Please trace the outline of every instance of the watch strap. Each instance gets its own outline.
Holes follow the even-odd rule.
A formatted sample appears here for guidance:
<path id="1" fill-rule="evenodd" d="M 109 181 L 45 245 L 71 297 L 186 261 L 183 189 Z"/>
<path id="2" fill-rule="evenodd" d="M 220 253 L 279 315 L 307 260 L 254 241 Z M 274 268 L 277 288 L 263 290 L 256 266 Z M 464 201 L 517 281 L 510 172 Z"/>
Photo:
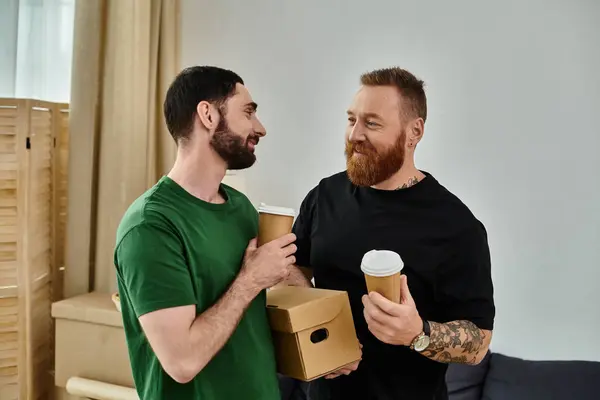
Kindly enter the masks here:
<path id="1" fill-rule="evenodd" d="M 431 331 L 429 322 L 427 320 L 423 319 L 423 332 L 426 336 L 430 336 Z"/>
<path id="2" fill-rule="evenodd" d="M 430 337 L 430 325 L 428 321 L 424 319 L 423 320 L 423 329 L 421 333 L 414 338 L 409 347 L 412 350 L 414 350 L 414 346 L 417 340 L 424 336 Z"/>

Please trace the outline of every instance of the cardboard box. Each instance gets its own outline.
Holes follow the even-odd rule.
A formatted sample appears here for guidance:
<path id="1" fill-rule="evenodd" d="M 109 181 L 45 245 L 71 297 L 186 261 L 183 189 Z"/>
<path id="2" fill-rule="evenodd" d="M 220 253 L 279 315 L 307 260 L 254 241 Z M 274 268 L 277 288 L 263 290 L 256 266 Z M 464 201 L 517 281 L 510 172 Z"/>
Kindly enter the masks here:
<path id="1" fill-rule="evenodd" d="M 276 352 L 278 372 L 284 375 L 304 381 L 309 381 L 323 376 L 360 359 L 362 355 L 357 338 L 347 293 L 342 291 L 338 291 L 290 286 L 272 289 L 267 292 L 267 309 Z"/>
<path id="2" fill-rule="evenodd" d="M 55 385 L 65 388 L 70 377 L 85 378 L 127 387 L 134 387 L 134 385 L 122 322 L 122 318 L 111 299 L 111 294 L 90 293 L 74 297 L 52 304 L 52 315 L 55 319 L 56 328 L 55 369 Z"/>

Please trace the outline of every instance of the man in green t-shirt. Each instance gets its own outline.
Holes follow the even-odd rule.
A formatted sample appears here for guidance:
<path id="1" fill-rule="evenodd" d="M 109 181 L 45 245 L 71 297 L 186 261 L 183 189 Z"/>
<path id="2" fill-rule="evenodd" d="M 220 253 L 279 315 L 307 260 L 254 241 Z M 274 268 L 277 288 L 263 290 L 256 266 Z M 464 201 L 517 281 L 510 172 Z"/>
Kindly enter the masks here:
<path id="1" fill-rule="evenodd" d="M 265 289 L 287 279 L 301 281 L 304 276 L 294 265 L 295 236 L 291 234 L 257 248 L 258 215 L 254 207 L 243 194 L 221 183 L 227 169 L 249 168 L 255 161 L 254 148 L 266 133 L 256 114 L 257 107 L 240 77 L 233 72 L 214 67 L 192 67 L 181 72 L 167 91 L 164 109 L 167 126 L 178 146 L 177 159 L 171 171 L 130 206 L 119 225 L 114 256 L 125 331 L 134 380 L 140 398 L 144 400 L 225 400 L 234 399 L 257 400 L 278 400 L 280 396 L 274 355 L 265 307 Z"/>

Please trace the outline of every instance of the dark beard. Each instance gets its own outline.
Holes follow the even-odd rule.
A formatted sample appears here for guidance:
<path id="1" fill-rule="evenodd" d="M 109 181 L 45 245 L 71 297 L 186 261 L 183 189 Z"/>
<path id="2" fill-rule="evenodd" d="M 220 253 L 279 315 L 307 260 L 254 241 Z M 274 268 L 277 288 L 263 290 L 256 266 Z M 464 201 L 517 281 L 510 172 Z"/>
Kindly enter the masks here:
<path id="1" fill-rule="evenodd" d="M 249 149 L 248 144 L 251 139 L 258 144 L 259 138 L 257 134 L 250 134 L 245 141 L 242 137 L 231 131 L 222 113 L 221 118 L 218 126 L 211 140 L 210 144 L 217 153 L 227 164 L 229 170 L 239 170 L 251 167 L 256 162 L 256 155 Z"/>
<path id="2" fill-rule="evenodd" d="M 352 183 L 358 186 L 363 186 L 367 187 L 375 185 L 388 179 L 404 165 L 405 153 L 404 147 L 407 133 L 403 132 L 399 137 L 393 147 L 380 153 L 368 142 L 357 143 L 347 142 L 345 151 L 347 162 L 347 174 Z M 357 158 L 353 157 L 354 150 L 358 150 L 362 155 Z"/>

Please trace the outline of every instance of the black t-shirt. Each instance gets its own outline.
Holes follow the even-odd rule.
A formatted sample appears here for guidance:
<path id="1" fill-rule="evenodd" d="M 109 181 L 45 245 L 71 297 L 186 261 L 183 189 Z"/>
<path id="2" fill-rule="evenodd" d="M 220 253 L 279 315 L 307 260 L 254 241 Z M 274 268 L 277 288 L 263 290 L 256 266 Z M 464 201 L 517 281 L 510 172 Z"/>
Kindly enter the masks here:
<path id="1" fill-rule="evenodd" d="M 438 183 L 436 179 L 426 172 L 423 180 L 410 188 L 390 191 L 354 186 L 344 172 L 322 180 L 307 196 L 302 203 L 293 231 L 297 236 L 297 265 L 313 268 L 316 287 L 348 292 L 358 337 L 363 346 L 363 358 L 358 370 L 349 375 L 330 380 L 320 379 L 311 383 L 312 399 L 349 399 L 372 400 L 420 399 L 435 400 L 447 399 L 445 376 L 447 365 L 431 360 L 407 347 L 388 345 L 375 338 L 368 329 L 363 313 L 362 296 L 367 293 L 365 279 L 360 267 L 363 255 L 370 250 L 392 250 L 398 253 L 404 262 L 403 274 L 407 274 L 409 289 L 422 318 L 441 323 L 456 320 L 469 320 L 482 329 L 492 330 L 495 313 L 489 249 L 485 228 L 459 199 Z"/>

